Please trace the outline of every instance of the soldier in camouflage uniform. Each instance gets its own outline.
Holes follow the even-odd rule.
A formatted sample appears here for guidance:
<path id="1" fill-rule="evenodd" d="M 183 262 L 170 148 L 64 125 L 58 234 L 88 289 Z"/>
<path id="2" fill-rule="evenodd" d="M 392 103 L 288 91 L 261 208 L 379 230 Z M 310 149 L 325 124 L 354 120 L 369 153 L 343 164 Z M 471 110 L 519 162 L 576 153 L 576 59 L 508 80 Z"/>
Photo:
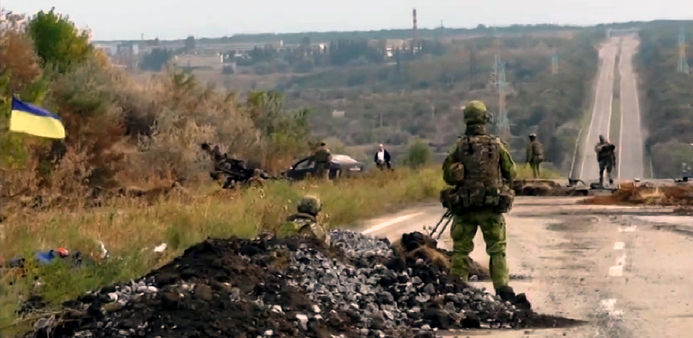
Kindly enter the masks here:
<path id="1" fill-rule="evenodd" d="M 595 147 L 595 151 L 597 154 L 597 158 L 599 166 L 599 182 L 600 186 L 603 186 L 604 175 L 604 171 L 606 170 L 610 185 L 614 183 L 612 176 L 612 171 L 615 166 L 616 162 L 615 149 L 615 145 L 609 143 L 607 139 L 603 135 L 599 135 L 599 143 Z"/>
<path id="2" fill-rule="evenodd" d="M 315 152 L 311 158 L 315 161 L 316 171 L 316 178 L 323 180 L 327 180 L 329 177 L 329 172 L 330 164 L 332 159 L 331 152 L 327 148 L 325 142 L 321 142 L 319 148 Z"/>
<path id="3" fill-rule="evenodd" d="M 540 142 L 535 139 L 537 138 L 536 134 L 529 134 L 530 143 L 527 148 L 526 157 L 526 161 L 532 169 L 534 178 L 538 178 L 541 176 L 540 171 L 540 164 L 544 161 L 543 152 L 543 146 Z"/>
<path id="4" fill-rule="evenodd" d="M 295 234 L 311 236 L 319 239 L 328 243 L 327 231 L 325 229 L 317 220 L 317 216 L 321 210 L 321 202 L 317 197 L 310 195 L 306 195 L 299 201 L 297 208 L 297 213 L 289 216 L 284 224 L 279 228 L 278 235 L 284 237 L 290 236 Z"/>
<path id="5" fill-rule="evenodd" d="M 506 231 L 503 213 L 509 212 L 515 195 L 508 185 L 516 176 L 515 165 L 507 148 L 500 139 L 487 133 L 486 128 L 489 118 L 485 105 L 479 101 L 471 101 L 464 109 L 464 119 L 467 126 L 465 135 L 461 138 L 445 160 L 443 166 L 443 178 L 451 187 L 441 192 L 441 203 L 453 212 L 453 220 L 450 237 L 454 240 L 451 273 L 467 282 L 469 271 L 469 255 L 474 249 L 473 239 L 480 226 L 486 245 L 486 251 L 490 257 L 489 268 L 494 287 L 498 296 L 507 301 L 513 301 L 516 297 L 513 290 L 509 285 L 509 271 L 506 260 Z"/>

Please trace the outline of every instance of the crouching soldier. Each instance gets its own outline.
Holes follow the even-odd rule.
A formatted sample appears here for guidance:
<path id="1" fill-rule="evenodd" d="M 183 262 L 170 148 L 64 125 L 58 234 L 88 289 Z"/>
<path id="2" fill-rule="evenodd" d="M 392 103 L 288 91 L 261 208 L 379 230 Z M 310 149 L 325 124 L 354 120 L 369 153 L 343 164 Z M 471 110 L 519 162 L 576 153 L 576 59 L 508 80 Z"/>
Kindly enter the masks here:
<path id="1" fill-rule="evenodd" d="M 321 205 L 320 201 L 317 197 L 310 195 L 306 195 L 299 201 L 297 208 L 297 213 L 289 216 L 284 224 L 282 224 L 278 231 L 278 236 L 283 237 L 287 237 L 295 234 L 311 236 L 316 238 L 329 244 L 329 239 L 327 236 L 327 232 L 322 224 L 317 221 L 317 217 L 321 209 Z"/>

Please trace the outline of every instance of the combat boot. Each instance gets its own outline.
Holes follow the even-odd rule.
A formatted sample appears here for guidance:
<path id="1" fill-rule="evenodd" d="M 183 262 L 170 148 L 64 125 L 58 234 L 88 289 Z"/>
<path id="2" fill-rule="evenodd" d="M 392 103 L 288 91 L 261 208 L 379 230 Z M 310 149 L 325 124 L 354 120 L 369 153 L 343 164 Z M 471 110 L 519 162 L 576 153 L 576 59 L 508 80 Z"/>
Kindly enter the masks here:
<path id="1" fill-rule="evenodd" d="M 503 286 L 503 287 L 496 289 L 496 294 L 501 300 L 506 301 L 512 302 L 514 300 L 516 296 L 512 287 L 508 286 Z"/>
<path id="2" fill-rule="evenodd" d="M 527 299 L 525 294 L 523 293 L 516 295 L 511 286 L 505 286 L 498 289 L 496 289 L 496 293 L 499 298 L 504 301 L 507 301 L 514 305 L 518 308 L 526 310 L 531 310 L 531 303 Z"/>

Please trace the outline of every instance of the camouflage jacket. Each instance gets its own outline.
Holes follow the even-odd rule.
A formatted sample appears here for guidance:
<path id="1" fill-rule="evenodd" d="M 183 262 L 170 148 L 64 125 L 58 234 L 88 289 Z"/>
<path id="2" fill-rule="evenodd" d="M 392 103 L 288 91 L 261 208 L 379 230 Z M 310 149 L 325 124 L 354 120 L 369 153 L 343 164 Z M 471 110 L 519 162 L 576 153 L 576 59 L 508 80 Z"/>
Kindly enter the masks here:
<path id="1" fill-rule="evenodd" d="M 297 213 L 289 216 L 284 224 L 279 228 L 278 235 L 282 237 L 286 237 L 298 234 L 302 234 L 312 236 L 327 242 L 327 232 L 324 227 L 324 226 L 319 223 L 314 216 L 303 213 Z"/>
<path id="2" fill-rule="evenodd" d="M 515 164 L 505 144 L 497 138 L 498 141 L 500 169 L 501 175 L 504 181 L 508 184 L 514 179 L 516 175 Z M 451 174 L 450 169 L 453 164 L 457 163 L 457 159 L 461 157 L 463 153 L 463 151 L 459 149 L 459 139 L 457 143 L 453 148 L 445 160 L 442 167 L 443 171 L 443 177 L 446 183 L 450 185 L 457 185 Z"/>
<path id="3" fill-rule="evenodd" d="M 313 160 L 317 163 L 328 163 L 330 162 L 332 158 L 331 153 L 326 147 L 319 147 L 315 152 L 312 157 Z"/>
<path id="4" fill-rule="evenodd" d="M 540 142 L 536 141 L 533 141 L 528 145 L 526 153 L 526 162 L 531 163 L 541 162 L 544 160 L 543 151 L 543 146 Z"/>

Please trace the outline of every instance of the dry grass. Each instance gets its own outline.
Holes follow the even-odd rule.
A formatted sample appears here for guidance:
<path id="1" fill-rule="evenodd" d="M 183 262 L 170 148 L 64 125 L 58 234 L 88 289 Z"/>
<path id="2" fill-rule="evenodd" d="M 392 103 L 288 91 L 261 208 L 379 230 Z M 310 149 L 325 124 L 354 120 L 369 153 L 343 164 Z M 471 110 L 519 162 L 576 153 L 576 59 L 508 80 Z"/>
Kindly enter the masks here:
<path id="1" fill-rule="evenodd" d="M 215 187 L 201 187 L 186 193 L 175 189 L 167 195 L 159 196 L 154 203 L 146 197 L 113 199 L 105 202 L 105 206 L 90 209 L 84 208 L 56 209 L 44 212 L 30 212 L 11 214 L 5 222 L 3 244 L 0 248 L 0 255 L 8 258 L 16 256 L 31 257 L 37 251 L 60 246 L 80 251 L 86 256 L 98 256 L 97 240 L 103 242 L 112 256 L 105 262 L 75 271 L 61 265 L 27 269 L 28 276 L 12 286 L 0 288 L 0 327 L 17 319 L 14 313 L 20 299 L 29 297 L 31 288 L 28 282 L 34 276 L 40 276 L 43 286 L 40 293 L 53 305 L 105 284 L 137 277 L 180 254 L 185 248 L 208 237 L 252 236 L 260 231 L 274 229 L 291 213 L 295 211 L 295 205 L 303 194 L 310 193 L 319 196 L 324 204 L 321 220 L 332 227 L 348 225 L 360 219 L 376 216 L 408 203 L 436 198 L 443 184 L 439 169 L 433 168 L 416 172 L 402 169 L 391 173 L 376 173 L 372 176 L 359 179 L 348 179 L 324 184 L 308 181 L 291 184 L 282 181 L 268 182 L 264 187 L 235 192 L 222 191 Z M 162 243 L 168 244 L 164 254 L 153 253 L 153 248 Z"/>

